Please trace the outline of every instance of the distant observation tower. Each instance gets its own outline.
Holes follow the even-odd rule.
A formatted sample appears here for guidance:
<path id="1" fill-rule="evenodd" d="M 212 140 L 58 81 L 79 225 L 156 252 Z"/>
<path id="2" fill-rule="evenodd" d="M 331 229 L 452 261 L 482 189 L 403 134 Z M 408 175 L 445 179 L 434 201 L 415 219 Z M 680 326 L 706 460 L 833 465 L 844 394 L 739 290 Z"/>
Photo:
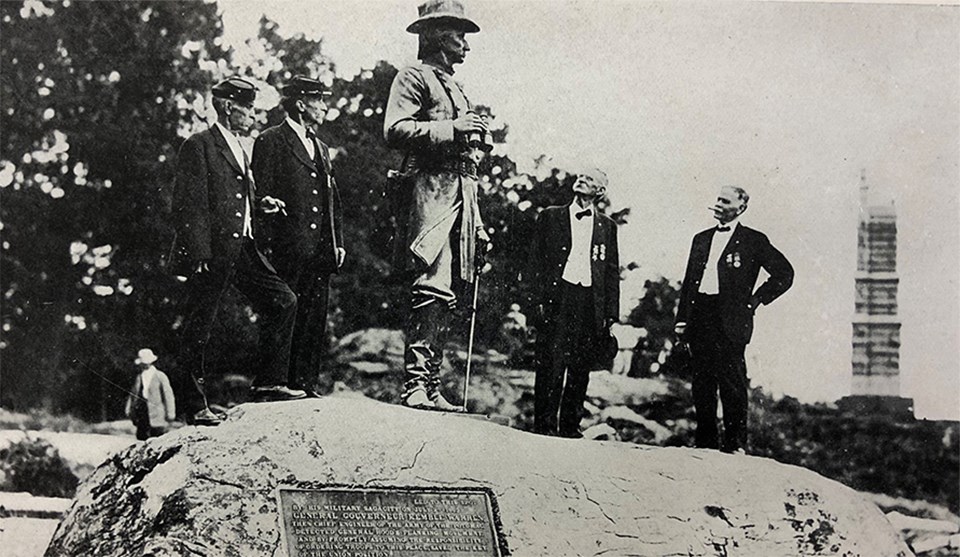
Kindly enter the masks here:
<path id="1" fill-rule="evenodd" d="M 853 331 L 852 380 L 851 396 L 839 400 L 840 408 L 861 412 L 894 414 L 903 417 L 913 417 L 913 400 L 901 397 L 899 357 L 901 323 L 898 316 L 897 296 L 899 281 L 896 268 L 897 252 L 897 226 L 894 202 L 881 205 L 871 205 L 869 195 L 869 187 L 862 172 L 859 187 L 860 205 L 857 269 L 855 277 L 855 314 L 852 324 Z"/>

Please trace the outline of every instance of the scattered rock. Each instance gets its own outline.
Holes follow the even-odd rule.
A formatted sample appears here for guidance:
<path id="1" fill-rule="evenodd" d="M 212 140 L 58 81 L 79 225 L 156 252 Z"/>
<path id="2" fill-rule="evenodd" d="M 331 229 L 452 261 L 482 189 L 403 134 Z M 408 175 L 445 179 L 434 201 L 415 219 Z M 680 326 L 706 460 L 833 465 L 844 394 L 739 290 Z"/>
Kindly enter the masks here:
<path id="1" fill-rule="evenodd" d="M 383 362 L 357 361 L 352 361 L 348 363 L 350 368 L 361 373 L 368 375 L 381 375 L 390 372 L 391 368 L 390 364 Z"/>
<path id="2" fill-rule="evenodd" d="M 610 406 L 600 411 L 600 417 L 603 422 L 625 422 L 642 427 L 649 431 L 653 438 L 652 440 L 654 444 L 661 445 L 670 437 L 673 435 L 672 431 L 664 426 L 652 420 L 647 419 L 625 406 Z"/>
<path id="3" fill-rule="evenodd" d="M 620 440 L 616 430 L 607 424 L 603 423 L 599 423 L 586 429 L 582 433 L 583 439 L 596 440 L 604 440 L 615 441 Z"/>
<path id="4" fill-rule="evenodd" d="M 636 378 L 623 375 L 615 375 L 605 371 L 592 372 L 588 386 L 587 397 L 601 401 L 598 406 L 620 405 L 627 406 L 637 406 L 655 401 L 671 392 L 669 384 L 659 379 L 649 378 Z"/>
<path id="5" fill-rule="evenodd" d="M 337 343 L 332 352 L 338 361 L 345 362 L 360 360 L 377 361 L 391 363 L 402 362 L 404 349 L 404 336 L 402 331 L 382 328 L 370 328 L 359 330 L 344 336 Z"/>

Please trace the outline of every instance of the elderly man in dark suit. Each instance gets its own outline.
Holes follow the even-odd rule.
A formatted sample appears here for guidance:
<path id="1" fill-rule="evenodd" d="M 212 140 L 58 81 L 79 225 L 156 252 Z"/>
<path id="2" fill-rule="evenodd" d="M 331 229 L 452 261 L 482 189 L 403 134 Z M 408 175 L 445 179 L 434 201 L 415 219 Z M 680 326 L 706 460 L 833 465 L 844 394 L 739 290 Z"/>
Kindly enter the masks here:
<path id="1" fill-rule="evenodd" d="M 291 353 L 291 383 L 311 396 L 316 396 L 315 387 L 322 363 L 325 345 L 330 276 L 342 265 L 346 254 L 343 244 L 340 198 L 332 170 L 328 146 L 317 138 L 315 128 L 323 122 L 327 109 L 324 99 L 329 93 L 320 81 L 297 75 L 282 89 L 283 97 L 281 103 L 287 115 L 285 121 L 264 131 L 255 143 L 252 166 L 258 194 L 275 199 L 284 207 L 281 211 L 264 214 L 262 232 L 270 261 L 275 265 L 279 276 L 292 288 L 298 299 Z"/>
<path id="2" fill-rule="evenodd" d="M 571 204 L 546 208 L 538 215 L 534 237 L 529 276 L 537 297 L 533 300 L 539 317 L 537 339 L 537 364 L 535 380 L 535 431 L 541 434 L 577 438 L 590 371 L 601 367 L 599 362 L 614 355 L 606 353 L 611 343 L 610 328 L 619 318 L 620 273 L 616 222 L 597 210 L 596 201 L 604 196 L 608 180 L 603 172 L 595 169 L 579 174 L 573 186 L 575 198 Z"/>
<path id="3" fill-rule="evenodd" d="M 752 336 L 754 313 L 760 305 L 769 304 L 789 289 L 795 273 L 787 258 L 770 243 L 766 235 L 737 222 L 746 208 L 750 197 L 744 189 L 733 186 L 723 186 L 712 210 L 719 225 L 698 233 L 693 240 L 682 287 L 675 329 L 679 337 L 689 346 L 693 376 L 692 387 L 697 422 L 696 447 L 719 449 L 728 452 L 743 452 L 746 441 L 748 381 L 743 353 Z M 723 407 L 724 436 L 721 447 L 717 424 L 717 392 Z M 755 288 L 760 269 L 764 269 L 770 276 L 759 288 Z"/>
<path id="4" fill-rule="evenodd" d="M 181 373 L 191 372 L 197 390 L 185 389 L 180 396 L 190 411 L 188 421 L 201 425 L 216 425 L 222 419 L 208 408 L 204 390 L 205 370 L 205 351 L 224 291 L 233 285 L 249 300 L 259 317 L 260 336 L 252 398 L 258 401 L 304 398 L 305 392 L 288 388 L 289 355 L 297 298 L 256 246 L 254 221 L 255 191 L 247 157 L 236 134 L 248 130 L 253 122 L 253 104 L 257 92 L 253 84 L 241 78 L 229 78 L 212 88 L 213 104 L 219 119 L 213 126 L 188 138 L 179 149 L 172 206 L 177 234 L 171 261 L 175 272 L 185 277 L 188 294 L 179 361 Z M 276 199 L 261 199 L 260 210 L 280 211 Z"/>

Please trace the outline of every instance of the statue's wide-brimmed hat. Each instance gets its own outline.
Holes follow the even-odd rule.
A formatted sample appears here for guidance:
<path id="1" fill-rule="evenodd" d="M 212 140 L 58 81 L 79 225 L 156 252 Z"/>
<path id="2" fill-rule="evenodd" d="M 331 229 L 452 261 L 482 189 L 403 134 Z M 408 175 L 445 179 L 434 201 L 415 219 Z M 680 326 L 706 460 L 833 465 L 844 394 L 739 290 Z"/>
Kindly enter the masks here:
<path id="1" fill-rule="evenodd" d="M 466 33 L 476 33 L 480 31 L 479 26 L 465 15 L 464 5 L 458 0 L 429 0 L 418 7 L 419 18 L 408 26 L 406 32 L 418 34 L 427 28 L 439 25 L 448 26 Z"/>

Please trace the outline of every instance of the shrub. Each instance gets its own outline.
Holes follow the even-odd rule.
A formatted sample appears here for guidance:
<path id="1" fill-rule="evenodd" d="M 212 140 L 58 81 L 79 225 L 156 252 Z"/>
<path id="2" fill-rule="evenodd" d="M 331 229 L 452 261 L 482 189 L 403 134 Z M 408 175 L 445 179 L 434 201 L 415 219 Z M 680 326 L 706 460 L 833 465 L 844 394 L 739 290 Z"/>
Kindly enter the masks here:
<path id="1" fill-rule="evenodd" d="M 70 469 L 55 447 L 45 440 L 28 436 L 22 440 L 15 442 L 0 450 L 0 469 L 3 473 L 4 477 L 0 490 L 6 491 L 27 492 L 39 496 L 73 498 L 79 481 Z"/>

